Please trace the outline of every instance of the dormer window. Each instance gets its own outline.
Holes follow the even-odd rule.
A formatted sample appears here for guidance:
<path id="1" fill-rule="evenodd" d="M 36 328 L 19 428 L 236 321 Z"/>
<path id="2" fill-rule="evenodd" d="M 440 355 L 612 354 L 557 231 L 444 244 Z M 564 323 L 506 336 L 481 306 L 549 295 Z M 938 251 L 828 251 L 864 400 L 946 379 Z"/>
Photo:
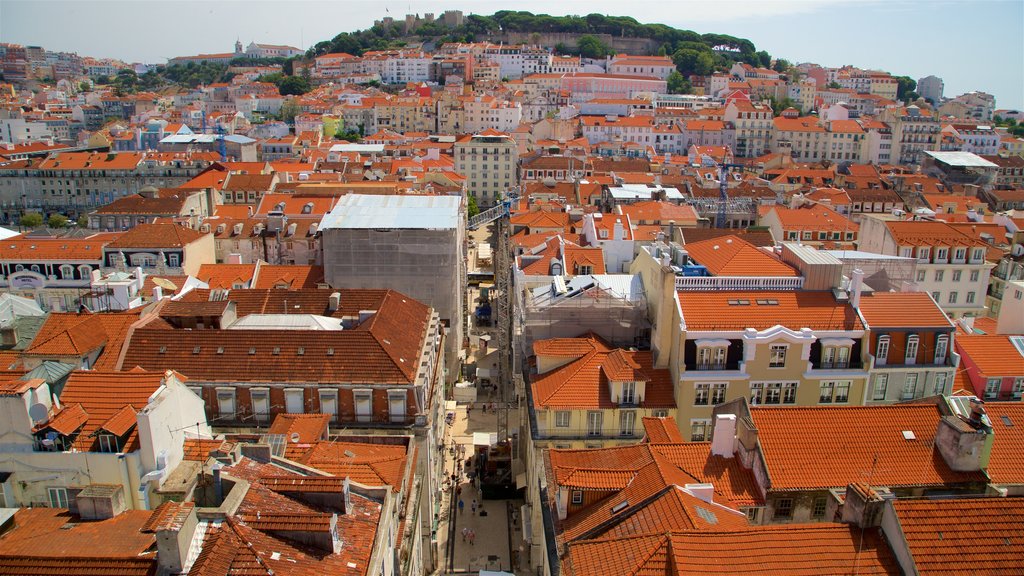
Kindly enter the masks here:
<path id="1" fill-rule="evenodd" d="M 965 260 L 966 256 L 966 248 L 961 247 L 955 248 L 954 257 L 954 263 L 961 263 Z"/>
<path id="2" fill-rule="evenodd" d="M 119 443 L 116 435 L 107 433 L 103 433 L 98 436 L 99 442 L 99 451 L 105 453 L 117 453 L 120 449 L 118 445 Z"/>
<path id="3" fill-rule="evenodd" d="M 637 399 L 636 390 L 636 382 L 623 382 L 622 387 L 621 400 L 620 404 L 627 404 L 631 405 L 636 404 Z"/>
<path id="4" fill-rule="evenodd" d="M 984 260 L 985 250 L 984 248 L 973 248 L 971 258 L 971 263 L 980 263 Z"/>
<path id="5" fill-rule="evenodd" d="M 929 261 L 930 251 L 930 247 L 919 247 L 917 250 L 917 258 L 919 262 L 927 263 Z"/>
<path id="6" fill-rule="evenodd" d="M 727 342 L 718 343 L 717 342 L 702 346 L 698 343 L 696 370 L 722 370 L 726 368 L 727 346 Z"/>
<path id="7" fill-rule="evenodd" d="M 770 349 L 769 366 L 771 368 L 781 368 L 785 367 L 787 350 L 788 350 L 788 345 L 772 345 Z"/>
<path id="8" fill-rule="evenodd" d="M 937 263 L 946 263 L 948 259 L 948 248 L 938 248 L 937 251 L 935 261 Z"/>

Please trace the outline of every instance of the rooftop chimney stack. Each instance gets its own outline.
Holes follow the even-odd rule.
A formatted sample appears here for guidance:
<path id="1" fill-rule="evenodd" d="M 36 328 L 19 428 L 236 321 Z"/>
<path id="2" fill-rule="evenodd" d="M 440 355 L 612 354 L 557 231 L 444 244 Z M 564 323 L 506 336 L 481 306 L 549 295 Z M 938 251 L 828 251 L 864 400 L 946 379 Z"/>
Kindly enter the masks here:
<path id="1" fill-rule="evenodd" d="M 329 298 L 329 311 L 333 313 L 337 311 L 340 307 L 340 300 L 341 296 L 340 292 L 333 292 Z"/>
<path id="2" fill-rule="evenodd" d="M 863 286 L 863 271 L 859 269 L 853 269 L 850 285 L 850 302 L 853 307 L 858 310 Z"/>
<path id="3" fill-rule="evenodd" d="M 734 457 L 735 447 L 737 419 L 735 414 L 720 414 L 716 416 L 713 433 L 711 451 L 712 455 L 730 458 Z"/>

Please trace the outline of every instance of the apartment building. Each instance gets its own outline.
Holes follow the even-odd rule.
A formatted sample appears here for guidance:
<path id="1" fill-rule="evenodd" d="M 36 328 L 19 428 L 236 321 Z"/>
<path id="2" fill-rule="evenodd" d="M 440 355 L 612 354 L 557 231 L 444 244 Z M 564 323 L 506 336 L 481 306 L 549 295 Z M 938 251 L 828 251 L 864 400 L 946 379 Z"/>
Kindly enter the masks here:
<path id="1" fill-rule="evenodd" d="M 466 187 L 468 194 L 474 197 L 481 208 L 493 206 L 505 192 L 518 185 L 518 164 L 519 156 L 517 144 L 509 134 L 491 129 L 487 129 L 479 133 L 461 138 L 454 144 L 454 155 L 456 170 L 467 178 Z"/>
<path id="2" fill-rule="evenodd" d="M 917 258 L 917 264 L 915 281 L 919 290 L 928 293 L 950 317 L 985 316 L 985 300 L 991 271 L 996 265 L 986 261 L 987 244 L 978 238 L 973 237 L 944 222 L 936 221 L 894 221 L 866 214 L 861 223 L 861 234 L 858 246 L 861 250 L 884 255 Z"/>
<path id="3" fill-rule="evenodd" d="M 613 347 L 596 334 L 589 334 L 578 338 L 560 338 L 535 341 L 532 350 L 537 369 L 528 376 L 527 393 L 531 440 L 536 444 L 534 450 L 552 446 L 559 448 L 591 448 L 635 442 L 643 436 L 642 417 L 662 417 L 675 415 L 671 375 L 667 369 L 655 369 L 651 352 L 633 351 Z"/>
<path id="4" fill-rule="evenodd" d="M 623 54 L 618 55 L 609 57 L 607 68 L 608 74 L 620 75 L 649 76 L 664 80 L 677 68 L 669 56 L 647 56 Z"/>
<path id="5" fill-rule="evenodd" d="M 758 157 L 770 150 L 771 142 L 774 128 L 772 111 L 768 106 L 751 102 L 746 96 L 739 97 L 734 94 L 727 99 L 723 120 L 730 123 L 735 133 L 733 150 L 737 157 L 744 158 Z"/>
<path id="6" fill-rule="evenodd" d="M 904 164 L 920 164 L 923 160 L 925 151 L 935 151 L 939 149 L 940 132 L 941 128 L 938 117 L 933 111 L 923 110 L 914 105 L 903 107 L 896 107 L 886 108 L 878 115 L 878 119 L 889 126 L 892 136 L 890 158 L 893 163 Z"/>

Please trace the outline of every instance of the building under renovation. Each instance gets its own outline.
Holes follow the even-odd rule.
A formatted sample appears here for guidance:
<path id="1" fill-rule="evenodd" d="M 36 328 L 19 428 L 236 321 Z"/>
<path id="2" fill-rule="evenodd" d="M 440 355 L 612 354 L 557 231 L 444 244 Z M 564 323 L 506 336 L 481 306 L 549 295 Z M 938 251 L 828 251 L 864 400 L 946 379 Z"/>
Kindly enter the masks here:
<path id="1" fill-rule="evenodd" d="M 449 368 L 448 380 L 452 381 L 459 373 L 456 355 L 463 338 L 461 317 L 463 308 L 465 277 L 465 244 L 466 226 L 461 196 L 413 196 L 348 194 L 320 222 L 325 281 L 333 288 L 391 288 L 427 304 L 436 310 L 447 327 L 446 364 Z"/>

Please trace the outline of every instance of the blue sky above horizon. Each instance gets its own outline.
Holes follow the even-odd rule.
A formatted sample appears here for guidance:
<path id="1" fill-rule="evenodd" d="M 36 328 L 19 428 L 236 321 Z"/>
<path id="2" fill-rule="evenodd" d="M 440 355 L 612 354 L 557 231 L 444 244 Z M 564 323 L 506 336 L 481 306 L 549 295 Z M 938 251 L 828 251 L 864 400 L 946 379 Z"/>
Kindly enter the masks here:
<path id="1" fill-rule="evenodd" d="M 918 78 L 932 74 L 944 79 L 947 97 L 975 89 L 995 94 L 998 108 L 1024 108 L 1024 0 L 1008 0 L 957 2 L 950 0 L 804 0 L 648 1 L 567 0 L 556 4 L 536 0 L 504 1 L 278 0 L 140 0 L 130 1 L 56 0 L 0 0 L 0 42 L 40 45 L 50 50 L 75 51 L 82 55 L 117 58 L 131 62 L 162 63 L 172 56 L 231 51 L 235 39 L 306 47 L 340 33 L 368 27 L 380 17 L 458 9 L 487 15 L 504 8 L 559 15 L 597 13 L 632 16 L 641 22 L 666 24 L 703 33 L 714 32 L 748 38 L 760 49 L 795 62 L 810 61 L 826 66 L 853 65 Z"/>

